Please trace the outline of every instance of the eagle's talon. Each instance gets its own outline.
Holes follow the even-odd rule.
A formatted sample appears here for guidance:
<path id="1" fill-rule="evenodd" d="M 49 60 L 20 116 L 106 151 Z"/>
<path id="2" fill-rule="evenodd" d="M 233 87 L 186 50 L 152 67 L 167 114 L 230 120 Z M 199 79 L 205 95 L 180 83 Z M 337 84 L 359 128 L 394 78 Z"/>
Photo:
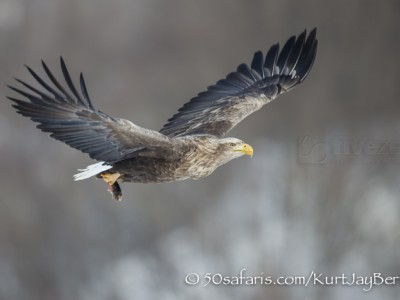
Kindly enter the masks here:
<path id="1" fill-rule="evenodd" d="M 100 174 L 100 175 L 107 184 L 111 186 L 116 182 L 121 175 L 121 174 L 117 172 L 118 173 L 104 173 Z"/>

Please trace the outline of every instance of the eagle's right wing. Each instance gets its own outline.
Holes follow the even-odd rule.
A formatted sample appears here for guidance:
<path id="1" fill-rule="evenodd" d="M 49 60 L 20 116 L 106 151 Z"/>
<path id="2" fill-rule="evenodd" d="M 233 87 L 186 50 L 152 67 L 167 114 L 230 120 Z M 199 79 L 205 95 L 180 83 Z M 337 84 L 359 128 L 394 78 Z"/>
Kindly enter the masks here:
<path id="1" fill-rule="evenodd" d="M 181 107 L 176 114 L 172 116 L 160 131 L 167 136 L 174 137 L 199 134 L 213 135 L 221 138 L 235 126 L 248 116 L 258 110 L 281 94 L 290 90 L 300 83 L 307 77 L 315 59 L 317 49 L 316 28 L 307 37 L 305 31 L 297 37 L 293 36 L 286 42 L 281 51 L 279 51 L 279 44 L 273 45 L 264 57 L 260 51 L 256 52 L 250 66 L 243 64 L 239 65 L 236 71 L 229 74 L 226 78 L 219 81 L 214 85 L 208 87 L 206 91 L 202 92 Z"/>
<path id="2" fill-rule="evenodd" d="M 80 81 L 81 95 L 74 86 L 64 62 L 61 57 L 61 68 L 69 90 L 64 89 L 55 78 L 42 60 L 42 65 L 53 86 L 49 85 L 31 69 L 27 68 L 36 81 L 44 88 L 45 93 L 18 79 L 17 81 L 31 91 L 29 92 L 10 86 L 11 89 L 28 99 L 28 101 L 21 100 L 13 97 L 9 97 L 18 112 L 36 122 L 40 123 L 37 127 L 45 132 L 49 132 L 51 137 L 63 142 L 76 149 L 88 154 L 92 159 L 113 163 L 139 153 L 144 156 L 147 150 L 154 156 L 168 156 L 172 155 L 177 142 L 172 140 L 161 133 L 140 127 L 127 120 L 112 117 L 94 108 L 89 97 L 82 74 L 80 74 Z"/>

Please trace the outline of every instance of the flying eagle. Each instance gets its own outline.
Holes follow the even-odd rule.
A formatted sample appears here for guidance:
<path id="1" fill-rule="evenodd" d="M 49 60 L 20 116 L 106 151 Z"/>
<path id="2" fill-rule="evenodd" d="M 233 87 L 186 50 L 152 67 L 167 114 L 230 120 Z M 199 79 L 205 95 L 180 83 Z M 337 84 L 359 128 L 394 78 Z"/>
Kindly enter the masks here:
<path id="1" fill-rule="evenodd" d="M 185 104 L 167 122 L 159 132 L 141 127 L 127 120 L 113 117 L 95 108 L 90 99 L 82 73 L 80 75 L 80 91 L 75 87 L 62 57 L 60 59 L 62 72 L 68 88 L 63 87 L 42 60 L 42 66 L 50 82 L 50 85 L 26 65 L 29 72 L 43 89 L 38 89 L 21 80 L 15 79 L 28 91 L 9 86 L 13 90 L 25 98 L 25 101 L 14 97 L 9 97 L 18 113 L 38 123 L 37 128 L 50 133 L 50 136 L 66 144 L 87 154 L 99 163 L 90 165 L 74 176 L 75 180 L 80 180 L 95 176 L 104 180 L 114 199 L 121 200 L 122 193 L 118 182 L 158 183 L 189 179 L 198 179 L 208 176 L 217 168 L 235 158 L 245 155 L 253 156 L 253 147 L 236 138 L 223 136 L 245 118 L 273 100 L 279 95 L 292 89 L 306 78 L 313 64 L 317 49 L 316 28 L 307 36 L 306 31 L 287 40 L 280 52 L 278 44 L 273 45 L 264 57 L 261 51 L 255 53 L 250 66 L 242 64 L 225 78 L 212 85 Z"/>

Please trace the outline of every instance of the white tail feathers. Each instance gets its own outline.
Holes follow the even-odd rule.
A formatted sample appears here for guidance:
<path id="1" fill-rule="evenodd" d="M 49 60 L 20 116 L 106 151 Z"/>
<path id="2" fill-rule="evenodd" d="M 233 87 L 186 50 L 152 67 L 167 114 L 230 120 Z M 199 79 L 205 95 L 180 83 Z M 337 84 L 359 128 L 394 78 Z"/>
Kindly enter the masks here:
<path id="1" fill-rule="evenodd" d="M 77 170 L 81 172 L 73 176 L 75 181 L 83 180 L 89 178 L 98 174 L 104 171 L 111 169 L 113 167 L 110 165 L 108 165 L 104 162 L 101 162 L 87 166 L 85 169 L 79 169 Z"/>

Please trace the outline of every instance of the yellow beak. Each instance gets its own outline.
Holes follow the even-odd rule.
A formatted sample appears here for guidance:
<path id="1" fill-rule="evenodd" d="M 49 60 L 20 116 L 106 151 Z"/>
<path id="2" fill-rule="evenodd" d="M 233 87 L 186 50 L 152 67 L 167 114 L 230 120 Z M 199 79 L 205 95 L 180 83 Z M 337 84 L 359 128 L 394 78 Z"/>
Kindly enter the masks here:
<path id="1" fill-rule="evenodd" d="M 252 146 L 251 146 L 248 144 L 244 144 L 242 145 L 236 150 L 234 151 L 238 151 L 250 156 L 251 158 L 253 155 L 253 150 Z"/>

